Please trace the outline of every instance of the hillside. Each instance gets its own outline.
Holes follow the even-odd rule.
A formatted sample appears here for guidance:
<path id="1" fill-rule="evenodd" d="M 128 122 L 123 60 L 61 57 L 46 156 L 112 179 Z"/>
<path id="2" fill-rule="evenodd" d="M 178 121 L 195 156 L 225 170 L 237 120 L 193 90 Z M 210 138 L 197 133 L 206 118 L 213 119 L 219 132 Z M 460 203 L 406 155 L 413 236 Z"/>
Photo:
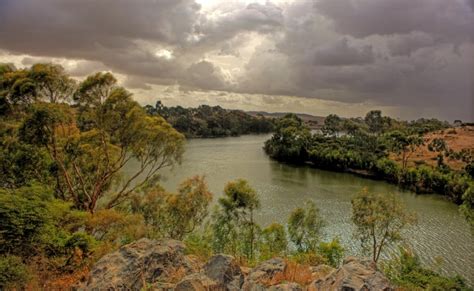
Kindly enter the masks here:
<path id="1" fill-rule="evenodd" d="M 437 153 L 429 150 L 428 145 L 433 139 L 438 138 L 445 140 L 447 147 L 455 152 L 459 152 L 462 150 L 469 150 L 474 151 L 474 126 L 464 126 L 466 127 L 461 127 L 428 133 L 424 137 L 425 144 L 417 149 L 411 156 L 408 161 L 409 166 L 413 166 L 421 162 L 425 163 L 432 166 L 436 166 L 437 162 Z M 444 162 L 450 167 L 456 170 L 462 169 L 465 165 L 465 163 L 459 160 L 449 159 L 448 157 Z M 400 160 L 392 156 L 392 158 L 398 162 Z"/>

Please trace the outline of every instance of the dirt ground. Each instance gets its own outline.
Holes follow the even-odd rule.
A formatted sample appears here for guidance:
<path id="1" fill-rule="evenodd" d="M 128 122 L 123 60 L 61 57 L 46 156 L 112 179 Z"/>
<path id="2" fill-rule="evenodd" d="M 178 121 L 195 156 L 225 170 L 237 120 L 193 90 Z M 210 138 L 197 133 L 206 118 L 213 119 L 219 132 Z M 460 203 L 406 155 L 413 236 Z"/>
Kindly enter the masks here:
<path id="1" fill-rule="evenodd" d="M 465 127 L 451 128 L 446 130 L 430 133 L 424 136 L 425 141 L 425 145 L 420 147 L 413 153 L 411 155 L 408 161 L 408 165 L 411 166 L 418 164 L 422 161 L 429 165 L 436 166 L 436 161 L 437 153 L 429 151 L 427 145 L 435 138 L 442 138 L 446 141 L 448 148 L 458 152 L 464 149 L 470 149 L 474 150 L 474 126 Z M 464 167 L 464 163 L 461 161 L 445 159 L 445 163 L 453 169 L 459 170 Z M 401 160 L 393 156 L 392 157 L 394 160 L 399 161 Z"/>

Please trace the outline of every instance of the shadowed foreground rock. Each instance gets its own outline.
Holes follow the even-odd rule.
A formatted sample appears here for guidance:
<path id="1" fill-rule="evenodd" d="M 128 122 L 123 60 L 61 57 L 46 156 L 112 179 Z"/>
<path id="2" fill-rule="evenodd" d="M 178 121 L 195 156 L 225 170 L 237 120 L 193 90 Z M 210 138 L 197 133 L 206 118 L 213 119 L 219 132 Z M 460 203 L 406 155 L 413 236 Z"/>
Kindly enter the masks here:
<path id="1" fill-rule="evenodd" d="M 275 258 L 261 263 L 254 268 L 244 272 L 233 257 L 225 255 L 215 255 L 206 264 L 202 264 L 184 255 L 184 244 L 174 240 L 166 240 L 156 241 L 145 239 L 141 239 L 105 256 L 99 260 L 92 270 L 88 282 L 79 290 L 140 290 L 146 288 L 146 290 L 194 290 L 198 291 L 215 290 L 244 290 L 248 291 L 267 290 L 342 290 L 346 291 L 373 290 L 393 290 L 388 281 L 381 272 L 377 271 L 370 261 L 361 261 L 352 257 L 346 259 L 341 267 L 336 269 L 323 265 L 311 267 L 289 262 L 281 258 Z M 294 272 L 307 272 L 309 281 L 291 280 L 299 277 Z"/>
<path id="2" fill-rule="evenodd" d="M 147 239 L 140 239 L 140 240 L 124 246 L 117 251 L 107 255 L 98 261 L 91 271 L 90 277 L 86 285 L 85 290 L 139 290 L 149 283 L 156 282 L 172 283 L 179 277 L 197 272 L 199 268 L 192 260 L 184 256 L 184 245 L 181 241 L 169 240 L 154 241 Z"/>

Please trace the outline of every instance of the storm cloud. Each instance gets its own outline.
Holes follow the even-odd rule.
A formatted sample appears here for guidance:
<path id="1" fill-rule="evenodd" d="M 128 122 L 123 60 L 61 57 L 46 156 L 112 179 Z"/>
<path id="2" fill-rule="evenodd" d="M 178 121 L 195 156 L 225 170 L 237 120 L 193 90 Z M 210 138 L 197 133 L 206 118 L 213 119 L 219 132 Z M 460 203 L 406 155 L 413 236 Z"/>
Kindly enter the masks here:
<path id="1" fill-rule="evenodd" d="M 210 92 L 217 91 L 245 96 L 242 100 L 255 97 L 254 109 L 261 110 L 288 96 L 306 98 L 300 104 L 316 100 L 334 101 L 352 107 L 356 104 L 369 104 L 376 107 L 397 107 L 400 111 L 399 116 L 412 117 L 402 111 L 422 113 L 448 119 L 460 118 L 474 120 L 474 2 L 470 0 L 373 0 L 257 1 L 142 0 L 41 0 L 0 0 L 0 50 L 8 61 L 8 56 L 23 58 L 19 63 L 26 66 L 39 61 L 61 60 L 64 64 L 75 63 L 66 67 L 74 76 L 83 76 L 98 70 L 109 70 L 125 76 L 123 84 L 129 88 L 148 91 L 151 96 L 155 86 L 176 86 L 184 91 L 194 90 L 209 92 L 209 96 L 221 96 Z M 216 102 L 228 100 L 216 97 Z"/>

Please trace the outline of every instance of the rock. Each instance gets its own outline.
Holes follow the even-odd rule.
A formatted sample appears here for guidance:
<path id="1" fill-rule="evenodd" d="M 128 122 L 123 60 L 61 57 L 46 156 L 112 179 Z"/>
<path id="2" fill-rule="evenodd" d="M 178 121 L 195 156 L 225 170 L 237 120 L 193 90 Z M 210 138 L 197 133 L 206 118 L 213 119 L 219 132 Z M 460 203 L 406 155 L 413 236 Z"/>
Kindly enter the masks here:
<path id="1" fill-rule="evenodd" d="M 299 284 L 295 283 L 284 283 L 282 284 L 281 284 L 269 287 L 268 290 L 277 291 L 302 291 L 303 289 Z"/>
<path id="2" fill-rule="evenodd" d="M 187 276 L 180 282 L 176 286 L 173 290 L 180 291 L 197 291 L 220 290 L 225 290 L 220 284 L 201 273 L 193 274 Z"/>
<path id="3" fill-rule="evenodd" d="M 317 279 L 324 278 L 335 270 L 334 268 L 328 265 L 322 264 L 320 265 L 311 267 L 312 278 Z"/>
<path id="4" fill-rule="evenodd" d="M 205 264 L 204 268 L 204 272 L 206 276 L 220 284 L 220 286 L 226 290 L 240 290 L 240 288 L 243 283 L 244 277 L 240 267 L 232 256 L 224 255 L 220 254 L 214 256 Z"/>
<path id="5" fill-rule="evenodd" d="M 194 262 L 184 256 L 184 244 L 178 241 L 172 240 L 167 240 L 157 241 L 146 239 L 141 239 L 130 244 L 124 246 L 118 250 L 105 256 L 97 262 L 91 271 L 88 281 L 85 287 L 86 290 L 139 290 L 146 284 L 152 284 L 156 282 L 162 282 L 167 284 L 174 283 L 180 280 L 185 276 L 198 271 Z"/>
<path id="6" fill-rule="evenodd" d="M 278 278 L 274 278 L 279 274 L 283 274 L 287 265 L 285 261 L 281 258 L 274 258 L 261 263 L 258 266 L 251 270 L 244 282 L 242 289 L 247 291 L 260 290 L 267 290 L 266 286 L 270 286 L 279 282 Z"/>
<path id="7" fill-rule="evenodd" d="M 353 257 L 349 257 L 344 261 L 342 266 L 324 278 L 317 279 L 310 284 L 308 290 L 335 290 L 354 291 L 383 290 L 385 291 L 394 290 L 391 286 L 388 280 L 381 272 L 377 270 L 374 264 L 369 260 L 359 260 Z"/>

